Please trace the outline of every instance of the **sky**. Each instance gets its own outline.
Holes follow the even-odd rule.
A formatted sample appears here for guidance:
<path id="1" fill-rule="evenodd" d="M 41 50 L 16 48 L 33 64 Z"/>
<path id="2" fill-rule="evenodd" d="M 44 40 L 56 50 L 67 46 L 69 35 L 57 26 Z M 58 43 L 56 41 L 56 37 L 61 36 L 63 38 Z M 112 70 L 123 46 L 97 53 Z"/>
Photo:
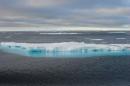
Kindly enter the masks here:
<path id="1" fill-rule="evenodd" d="M 28 27 L 47 26 L 97 26 L 116 27 L 125 27 L 130 26 L 130 0 L 0 0 L 0 27 Z"/>

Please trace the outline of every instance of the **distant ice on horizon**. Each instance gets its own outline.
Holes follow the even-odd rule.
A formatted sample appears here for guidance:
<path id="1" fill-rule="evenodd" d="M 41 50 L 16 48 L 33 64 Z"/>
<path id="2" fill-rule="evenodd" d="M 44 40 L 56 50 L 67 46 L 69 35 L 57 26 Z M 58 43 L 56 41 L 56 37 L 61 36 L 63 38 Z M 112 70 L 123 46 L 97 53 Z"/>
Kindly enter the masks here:
<path id="1" fill-rule="evenodd" d="M 130 31 L 130 28 L 124 28 L 126 27 L 120 28 L 115 28 L 101 27 L 0 27 L 0 31 L 2 32 L 3 31 L 50 31 L 48 32 L 55 31 Z"/>

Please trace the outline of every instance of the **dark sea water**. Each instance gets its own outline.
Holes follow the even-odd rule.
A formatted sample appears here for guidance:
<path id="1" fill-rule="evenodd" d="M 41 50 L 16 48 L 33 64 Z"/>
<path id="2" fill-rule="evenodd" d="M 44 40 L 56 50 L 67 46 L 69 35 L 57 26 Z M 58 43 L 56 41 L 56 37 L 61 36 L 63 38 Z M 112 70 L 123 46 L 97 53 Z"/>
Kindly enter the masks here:
<path id="1" fill-rule="evenodd" d="M 116 57 L 118 58 L 111 57 L 105 58 L 107 57 L 87 58 L 74 58 L 76 59 L 69 58 L 65 59 L 65 58 L 58 59 L 44 58 L 38 58 L 38 59 L 21 56 L 18 55 L 5 53 L 1 51 L 0 54 L 0 86 L 129 86 L 130 84 L 130 60 L 129 56 L 125 57 Z M 41 32 L 0 32 L 0 42 L 13 42 L 40 43 L 49 43 L 70 42 L 83 42 L 91 44 L 91 43 L 102 44 L 130 44 L 130 32 L 77 32 L 68 32 L 70 33 L 64 32 L 47 32 L 49 33 Z"/>
<path id="2" fill-rule="evenodd" d="M 4 41 L 5 42 L 19 42 L 36 43 L 51 43 L 68 42 L 80 42 L 91 43 L 106 44 L 110 44 L 108 43 L 115 44 L 129 44 L 130 42 L 130 32 L 1 32 L 0 35 L 0 42 Z"/>

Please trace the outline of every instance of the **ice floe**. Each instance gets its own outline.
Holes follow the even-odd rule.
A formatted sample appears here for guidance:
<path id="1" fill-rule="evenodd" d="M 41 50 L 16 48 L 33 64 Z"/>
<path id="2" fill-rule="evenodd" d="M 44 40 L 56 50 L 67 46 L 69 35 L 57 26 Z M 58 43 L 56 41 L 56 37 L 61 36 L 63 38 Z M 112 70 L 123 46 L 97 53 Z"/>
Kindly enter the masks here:
<path id="1" fill-rule="evenodd" d="M 69 42 L 53 43 L 24 43 L 8 42 L 1 42 L 0 45 L 0 49 L 5 52 L 17 54 L 31 57 L 87 57 L 110 56 L 121 56 L 130 55 L 130 44 L 89 44 L 82 42 Z"/>

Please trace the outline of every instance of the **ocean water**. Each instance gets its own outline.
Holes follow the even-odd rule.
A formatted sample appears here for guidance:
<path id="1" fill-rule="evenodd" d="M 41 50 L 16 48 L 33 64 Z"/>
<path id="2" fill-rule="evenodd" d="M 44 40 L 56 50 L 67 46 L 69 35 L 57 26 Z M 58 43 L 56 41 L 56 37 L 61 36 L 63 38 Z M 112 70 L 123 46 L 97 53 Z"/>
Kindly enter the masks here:
<path id="1" fill-rule="evenodd" d="M 10 53 L 26 56 L 31 57 L 61 57 L 65 58 L 65 57 L 69 58 L 86 57 L 90 57 L 109 56 L 129 56 L 130 54 L 130 44 L 129 46 L 130 40 L 130 32 L 112 32 L 108 31 L 106 32 L 3 32 L 0 34 L 1 44 L 0 49 L 5 52 Z"/>
<path id="2" fill-rule="evenodd" d="M 80 56 L 77 58 L 62 58 L 64 57 L 58 58 L 37 58 L 39 59 L 25 57 L 25 56 L 17 54 L 13 54 L 1 51 L 0 52 L 0 86 L 129 86 L 130 84 L 130 60 L 129 56 L 117 56 L 117 58 L 111 56 L 107 56 L 107 58 L 103 56 L 95 58 L 81 58 Z M 20 43 L 29 43 L 33 44 L 46 43 L 48 44 L 53 43 L 64 43 L 69 44 L 70 42 L 82 44 L 86 44 L 105 45 L 105 46 L 110 44 L 123 45 L 129 45 L 130 43 L 130 32 L 77 32 L 50 32 L 0 32 L 0 42 L 5 42 L 10 44 L 10 42 Z M 68 48 L 73 47 L 72 44 L 64 48 Z M 122 48 L 116 47 L 116 49 L 120 49 Z M 104 49 L 106 49 L 110 47 L 108 46 Z M 15 46 L 18 47 L 20 46 Z M 125 46 L 120 46 L 123 47 Z"/>
<path id="3" fill-rule="evenodd" d="M 112 32 L 108 31 L 104 32 L 103 31 L 99 32 L 40 32 L 36 31 L 38 32 L 0 32 L 0 42 L 18 42 L 25 43 L 23 42 L 28 43 L 51 43 L 68 42 L 83 42 L 87 43 L 91 44 L 89 43 L 104 44 L 129 44 L 130 42 L 130 32 Z"/>

